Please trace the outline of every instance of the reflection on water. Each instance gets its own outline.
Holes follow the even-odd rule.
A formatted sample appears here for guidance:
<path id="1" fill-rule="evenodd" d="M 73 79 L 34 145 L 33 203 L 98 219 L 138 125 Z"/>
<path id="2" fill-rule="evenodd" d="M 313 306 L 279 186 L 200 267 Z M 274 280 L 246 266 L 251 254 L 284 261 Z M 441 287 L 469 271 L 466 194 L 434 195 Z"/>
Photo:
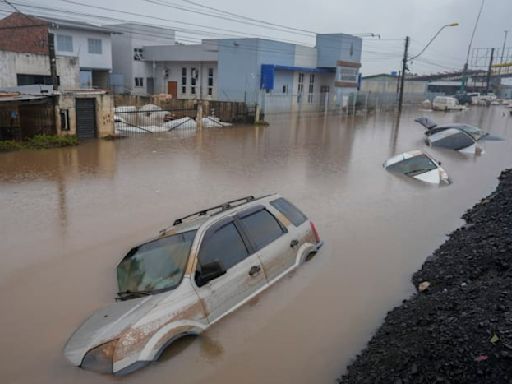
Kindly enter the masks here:
<path id="1" fill-rule="evenodd" d="M 272 115 L 270 127 L 237 127 L 174 132 L 160 135 L 142 135 L 117 141 L 91 141 L 74 148 L 0 154 L 1 267 L 0 272 L 0 341 L 0 378 L 7 383 L 109 383 L 119 379 L 84 371 L 70 366 L 62 355 L 62 348 L 69 335 L 93 311 L 112 302 L 115 295 L 115 266 L 130 247 L 153 236 L 177 217 L 243 195 L 281 192 L 313 218 L 326 245 L 308 264 L 214 326 L 200 337 L 184 338 L 169 348 L 158 363 L 122 380 L 127 383 L 171 381 L 181 383 L 331 382 L 361 347 L 390 308 L 411 292 L 410 275 L 460 222 L 458 218 L 470 206 L 495 187 L 500 169 L 510 166 L 512 158 L 512 119 L 499 108 L 476 108 L 460 113 L 406 112 L 397 129 L 391 114 L 381 113 L 367 117 Z M 454 151 L 427 148 L 449 173 L 454 183 L 446 188 L 433 188 L 392 176 L 383 169 L 382 162 L 396 153 L 425 148 L 423 129 L 412 120 L 425 113 L 438 122 L 467 121 L 507 140 L 483 143 L 486 152 L 484 156 L 467 158 Z"/>

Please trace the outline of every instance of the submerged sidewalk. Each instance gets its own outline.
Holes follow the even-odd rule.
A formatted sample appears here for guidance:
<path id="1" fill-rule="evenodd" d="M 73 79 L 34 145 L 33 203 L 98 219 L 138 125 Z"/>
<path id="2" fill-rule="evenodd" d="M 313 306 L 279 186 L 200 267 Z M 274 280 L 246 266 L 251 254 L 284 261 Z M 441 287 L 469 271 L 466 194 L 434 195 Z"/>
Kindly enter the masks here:
<path id="1" fill-rule="evenodd" d="M 419 383 L 512 383 L 512 170 L 502 171 L 496 191 L 476 205 L 463 216 L 467 224 L 453 232 L 414 275 L 412 280 L 419 292 L 388 313 L 383 324 L 377 331 L 366 347 L 349 366 L 345 375 L 338 379 L 338 383 L 389 383 L 396 384 Z"/>

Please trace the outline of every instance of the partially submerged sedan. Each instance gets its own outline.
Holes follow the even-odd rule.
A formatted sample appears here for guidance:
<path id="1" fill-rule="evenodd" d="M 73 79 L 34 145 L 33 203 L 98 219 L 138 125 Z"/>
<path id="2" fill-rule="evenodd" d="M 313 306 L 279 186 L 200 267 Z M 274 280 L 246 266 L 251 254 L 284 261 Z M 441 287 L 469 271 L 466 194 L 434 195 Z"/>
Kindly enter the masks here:
<path id="1" fill-rule="evenodd" d="M 426 136 L 430 136 L 443 131 L 450 129 L 454 129 L 459 130 L 469 135 L 473 140 L 478 141 L 482 140 L 491 141 L 502 141 L 503 139 L 497 136 L 491 135 L 487 132 L 478 127 L 465 123 L 451 123 L 439 125 L 428 117 L 420 117 L 413 120 L 428 129 L 425 133 Z"/>
<path id="2" fill-rule="evenodd" d="M 168 345 L 182 336 L 199 334 L 211 325 L 235 310 L 314 255 L 322 244 L 314 224 L 298 209 L 284 198 L 276 194 L 257 198 L 250 196 L 201 211 L 175 221 L 172 227 L 161 231 L 159 237 L 131 249 L 117 267 L 119 293 L 118 302 L 96 312 L 77 329 L 65 345 L 64 354 L 72 364 L 94 371 L 118 374 L 129 373 L 155 360 Z"/>
<path id="3" fill-rule="evenodd" d="M 441 183 L 450 183 L 449 177 L 444 169 L 440 167 L 440 163 L 424 152 L 420 150 L 413 150 L 394 156 L 386 161 L 383 165 L 385 169 L 391 172 L 402 174 L 420 181 L 428 183 L 440 184 Z"/>

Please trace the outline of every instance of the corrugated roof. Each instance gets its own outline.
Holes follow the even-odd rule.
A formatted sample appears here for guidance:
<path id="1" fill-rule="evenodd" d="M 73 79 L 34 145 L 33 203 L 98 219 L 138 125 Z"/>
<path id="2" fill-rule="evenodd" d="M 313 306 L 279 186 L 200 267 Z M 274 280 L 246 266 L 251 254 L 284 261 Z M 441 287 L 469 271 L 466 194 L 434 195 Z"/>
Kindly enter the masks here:
<path id="1" fill-rule="evenodd" d="M 27 101 L 41 100 L 48 99 L 48 96 L 25 95 L 22 95 L 4 94 L 5 95 L 0 94 L 0 103 L 5 102 Z"/>

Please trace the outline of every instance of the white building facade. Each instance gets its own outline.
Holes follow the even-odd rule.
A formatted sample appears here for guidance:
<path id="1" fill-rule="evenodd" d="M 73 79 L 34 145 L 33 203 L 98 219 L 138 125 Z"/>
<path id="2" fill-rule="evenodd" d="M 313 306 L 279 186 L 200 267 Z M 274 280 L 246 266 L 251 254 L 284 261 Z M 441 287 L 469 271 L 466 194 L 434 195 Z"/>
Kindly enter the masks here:
<path id="1" fill-rule="evenodd" d="M 55 54 L 59 56 L 74 57 L 78 58 L 80 66 L 80 84 L 81 88 L 109 88 L 109 78 L 112 71 L 112 31 L 106 28 L 91 25 L 86 23 L 66 21 L 56 19 L 42 18 L 49 22 L 49 32 L 54 35 Z"/>

